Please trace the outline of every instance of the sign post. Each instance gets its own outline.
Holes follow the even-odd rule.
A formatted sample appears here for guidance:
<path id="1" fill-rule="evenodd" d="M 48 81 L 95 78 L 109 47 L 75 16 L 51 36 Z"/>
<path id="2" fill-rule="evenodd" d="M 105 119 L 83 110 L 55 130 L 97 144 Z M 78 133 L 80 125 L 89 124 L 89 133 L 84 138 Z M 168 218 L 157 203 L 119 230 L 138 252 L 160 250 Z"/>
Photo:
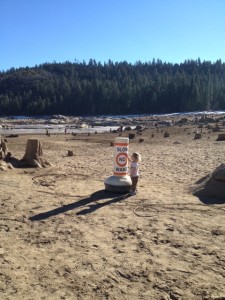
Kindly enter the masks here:
<path id="1" fill-rule="evenodd" d="M 105 180 L 105 189 L 112 192 L 119 192 L 117 193 L 129 192 L 130 188 L 132 184 L 130 176 L 128 174 L 128 158 L 129 142 L 129 138 L 117 137 L 115 140 L 114 145 L 115 149 L 114 162 L 114 171 L 113 176 L 111 176 Z"/>

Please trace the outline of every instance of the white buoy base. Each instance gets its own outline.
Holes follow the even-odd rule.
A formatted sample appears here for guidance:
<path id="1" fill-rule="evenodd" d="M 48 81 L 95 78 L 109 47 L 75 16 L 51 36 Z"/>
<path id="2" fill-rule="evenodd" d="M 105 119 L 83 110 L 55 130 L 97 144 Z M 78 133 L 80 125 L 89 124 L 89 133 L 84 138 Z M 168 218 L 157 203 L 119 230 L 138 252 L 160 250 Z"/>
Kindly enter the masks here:
<path id="1" fill-rule="evenodd" d="M 111 176 L 106 179 L 104 183 L 105 185 L 105 190 L 112 192 L 119 193 L 125 193 L 130 191 L 130 186 L 131 188 L 132 182 L 130 176 L 126 175 L 127 176 Z"/>

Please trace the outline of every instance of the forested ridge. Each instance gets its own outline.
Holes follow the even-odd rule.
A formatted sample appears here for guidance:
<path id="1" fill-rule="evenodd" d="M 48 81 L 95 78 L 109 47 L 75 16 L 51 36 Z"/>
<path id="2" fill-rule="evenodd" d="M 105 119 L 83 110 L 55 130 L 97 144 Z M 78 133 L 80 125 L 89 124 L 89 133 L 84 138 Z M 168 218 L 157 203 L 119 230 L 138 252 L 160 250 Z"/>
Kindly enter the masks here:
<path id="1" fill-rule="evenodd" d="M 38 66 L 15 69 L 0 72 L 0 115 L 46 115 L 53 114 L 76 115 L 127 114 L 142 114 L 210 110 L 225 110 L 225 64 L 219 60 L 214 62 L 197 60 L 188 60 L 180 64 L 164 63 L 160 60 L 143 63 L 139 62 L 132 64 L 125 62 L 117 62 L 97 63 L 94 59 L 87 62 L 44 63 Z"/>

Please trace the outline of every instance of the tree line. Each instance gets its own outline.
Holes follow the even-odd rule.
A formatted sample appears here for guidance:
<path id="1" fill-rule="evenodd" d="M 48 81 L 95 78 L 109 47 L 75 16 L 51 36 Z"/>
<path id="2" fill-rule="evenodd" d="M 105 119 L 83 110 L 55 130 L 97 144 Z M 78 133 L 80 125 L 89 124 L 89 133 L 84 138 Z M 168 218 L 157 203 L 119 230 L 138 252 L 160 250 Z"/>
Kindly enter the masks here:
<path id="1" fill-rule="evenodd" d="M 208 110 L 225 110 L 225 64 L 219 60 L 215 62 L 196 60 L 187 60 L 179 64 L 168 63 L 153 59 L 151 62 L 137 62 L 133 64 L 126 62 L 112 62 L 100 63 L 92 59 L 88 62 L 82 62 L 46 63 L 32 67 L 13 69 L 0 72 L 0 115 L 34 115 L 48 115 L 53 114 L 76 115 L 143 114 L 180 112 Z"/>

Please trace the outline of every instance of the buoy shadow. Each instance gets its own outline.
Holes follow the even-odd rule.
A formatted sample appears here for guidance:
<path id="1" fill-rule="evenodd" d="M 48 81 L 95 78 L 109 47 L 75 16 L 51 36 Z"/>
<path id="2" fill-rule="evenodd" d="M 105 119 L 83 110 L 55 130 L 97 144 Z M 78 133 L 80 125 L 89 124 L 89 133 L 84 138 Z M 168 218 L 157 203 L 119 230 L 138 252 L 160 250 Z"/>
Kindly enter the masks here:
<path id="1" fill-rule="evenodd" d="M 203 204 L 208 205 L 218 205 L 225 204 L 225 199 L 219 198 L 212 198 L 201 196 L 197 196 L 197 197 Z"/>
<path id="2" fill-rule="evenodd" d="M 50 217 L 58 215 L 74 209 L 89 205 L 90 206 L 86 208 L 75 214 L 78 215 L 83 215 L 94 212 L 96 210 L 107 205 L 113 204 L 130 197 L 129 194 L 120 194 L 120 195 L 104 190 L 100 190 L 96 192 L 95 192 L 88 197 L 82 199 L 72 203 L 65 205 L 62 206 L 42 213 L 40 213 L 29 218 L 30 221 L 38 221 L 50 218 Z M 104 200 L 106 201 L 98 203 L 97 201 L 101 201 Z"/>

